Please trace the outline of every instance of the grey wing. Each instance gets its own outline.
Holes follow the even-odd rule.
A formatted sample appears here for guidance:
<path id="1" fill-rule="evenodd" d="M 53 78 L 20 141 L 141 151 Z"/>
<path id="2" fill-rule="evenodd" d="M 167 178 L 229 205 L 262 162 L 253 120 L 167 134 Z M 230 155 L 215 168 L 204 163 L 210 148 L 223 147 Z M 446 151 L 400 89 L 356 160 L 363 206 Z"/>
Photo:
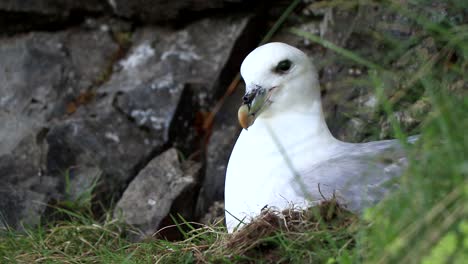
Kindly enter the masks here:
<path id="1" fill-rule="evenodd" d="M 295 185 L 297 191 L 313 199 L 329 199 L 334 196 L 349 209 L 356 212 L 360 212 L 364 208 L 371 206 L 383 199 L 388 192 L 397 187 L 395 178 L 401 175 L 407 165 L 407 161 L 403 150 L 399 145 L 397 141 L 381 141 L 361 144 L 347 144 L 343 146 L 334 157 L 313 167 L 303 171 L 300 174 L 301 179 Z M 306 195 L 303 191 L 307 191 Z"/>

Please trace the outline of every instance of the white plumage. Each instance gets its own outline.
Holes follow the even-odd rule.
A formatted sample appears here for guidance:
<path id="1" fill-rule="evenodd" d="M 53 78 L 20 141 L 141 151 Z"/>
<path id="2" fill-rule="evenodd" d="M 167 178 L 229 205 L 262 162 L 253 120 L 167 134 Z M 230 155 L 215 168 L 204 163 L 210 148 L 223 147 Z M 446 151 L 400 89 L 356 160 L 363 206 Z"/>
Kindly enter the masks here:
<path id="1" fill-rule="evenodd" d="M 311 61 L 302 51 L 283 43 L 269 43 L 254 50 L 244 60 L 241 67 L 241 74 L 246 84 L 246 95 L 244 99 L 245 116 L 251 125 L 241 132 L 230 157 L 226 175 L 225 194 L 226 222 L 230 233 L 239 223 L 238 219 L 247 222 L 266 206 L 284 208 L 292 205 L 299 206 L 306 206 L 325 197 L 329 198 L 335 193 L 342 202 L 351 210 L 358 211 L 382 199 L 393 185 L 386 182 L 401 173 L 406 161 L 403 149 L 396 140 L 390 140 L 356 144 L 342 142 L 334 138 L 326 125 L 321 105 L 320 90 L 316 71 Z"/>

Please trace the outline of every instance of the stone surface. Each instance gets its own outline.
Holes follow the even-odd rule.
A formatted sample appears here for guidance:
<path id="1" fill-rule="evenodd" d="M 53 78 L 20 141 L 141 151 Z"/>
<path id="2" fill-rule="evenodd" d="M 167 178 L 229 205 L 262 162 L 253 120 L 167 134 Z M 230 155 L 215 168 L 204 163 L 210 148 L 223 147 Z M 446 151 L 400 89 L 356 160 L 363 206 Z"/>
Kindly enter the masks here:
<path id="1" fill-rule="evenodd" d="M 127 92 L 144 83 L 150 84 L 152 90 L 169 89 L 171 93 L 177 93 L 184 84 L 194 84 L 199 90 L 195 92 L 202 107 L 207 107 L 207 103 L 211 101 L 220 74 L 229 57 L 236 40 L 244 31 L 249 19 L 245 17 L 230 16 L 232 17 L 203 19 L 195 22 L 179 30 L 175 30 L 159 27 L 147 27 L 137 30 L 132 37 L 132 47 L 124 58 L 118 62 L 110 79 L 98 92 Z"/>
<path id="2" fill-rule="evenodd" d="M 38 224 L 41 216 L 47 205 L 47 200 L 46 195 L 32 191 L 26 190 L 14 185 L 7 184 L 3 184 L 0 187 L 0 228 L 8 228 L 23 229 L 23 227 L 31 227 Z"/>
<path id="3" fill-rule="evenodd" d="M 139 239 L 149 236 L 158 230 L 159 224 L 169 213 L 176 199 L 194 185 L 200 165 L 194 163 L 190 164 L 184 164 L 179 161 L 177 150 L 173 148 L 164 152 L 149 162 L 145 168 L 139 172 L 137 176 L 130 184 L 119 201 L 114 212 L 114 216 L 118 218 L 122 217 L 123 221 L 127 224 L 137 227 L 141 232 Z"/>
<path id="4" fill-rule="evenodd" d="M 65 16 L 69 15 L 73 11 L 84 11 L 93 12 L 102 11 L 106 5 L 103 1 L 89 0 L 80 1 L 68 0 L 35 0 L 31 1 L 17 0 L 4 0 L 0 2 L 0 10 L 6 12 L 30 13 L 34 13 L 46 15 L 56 15 Z"/>
<path id="5" fill-rule="evenodd" d="M 27 32 L 31 30 L 51 30 L 63 29 L 69 25 L 74 24 L 83 19 L 83 14 L 94 15 L 101 14 L 110 9 L 106 1 L 88 0 L 80 1 L 68 0 L 2 0 L 0 3 L 0 35 L 5 34 L 13 34 L 19 32 Z"/>
<path id="6" fill-rule="evenodd" d="M 67 74 L 71 71 L 65 52 L 61 49 L 62 45 L 63 35 L 43 34 L 39 33 L 11 39 L 0 39 L 0 56 L 2 60 L 0 64 L 0 122 L 6 125 L 0 126 L 0 155 L 11 152 L 22 138 L 38 129 L 66 91 L 62 87 L 66 86 Z"/>
<path id="7" fill-rule="evenodd" d="M 84 31 L 76 30 L 53 33 L 32 33 L 15 37 L 0 39 L 0 56 L 2 60 L 0 64 L 0 123 L 0 178 L 4 184 L 13 184 L 22 192 L 11 198 L 15 205 L 20 208 L 29 208 L 30 197 L 40 196 L 40 201 L 45 205 L 51 199 L 60 199 L 62 195 L 62 190 L 65 169 L 55 174 L 50 174 L 47 161 L 49 153 L 49 146 L 45 140 L 50 127 L 50 119 L 66 116 L 66 102 L 94 83 L 95 76 L 83 74 L 81 70 L 85 65 L 78 65 L 72 57 L 78 55 L 85 56 L 81 50 L 84 46 L 93 50 L 88 53 L 96 64 L 92 67 L 85 66 L 89 69 L 97 70 L 104 67 L 102 63 L 113 49 L 111 40 L 106 32 L 96 31 Z M 38 219 L 44 210 L 28 210 L 32 215 L 20 214 L 7 210 L 2 213 L 9 219 Z M 100 48 L 89 43 L 91 38 L 99 41 Z M 37 223 L 37 221 L 28 221 L 30 223 Z"/>
<path id="8" fill-rule="evenodd" d="M 174 29 L 152 26 L 133 29 L 125 22 L 107 18 L 87 19 L 81 25 L 55 32 L 22 34 L 0 38 L 0 123 L 0 179 L 7 184 L 13 184 L 27 193 L 38 193 L 46 203 L 67 199 L 75 201 L 92 190 L 100 203 L 108 205 L 119 198 L 129 183 L 152 158 L 171 145 L 179 147 L 186 157 L 197 151 L 199 132 L 194 121 L 199 111 L 209 109 L 217 94 L 224 88 L 220 84 L 236 40 L 242 35 L 249 20 L 248 16 L 230 16 L 232 17 L 202 19 L 179 29 Z M 198 189 L 175 200 L 174 208 L 179 208 L 188 218 L 193 216 Z M 28 199 L 16 199 L 18 208 L 22 206 Z M 185 200 L 190 200 L 194 204 L 184 211 Z M 51 5 L 47 15 L 53 15 L 56 10 Z M 5 216 L 15 220 L 13 213 L 7 211 Z M 21 6 L 10 5 L 10 9 L 20 10 Z M 37 6 L 31 5 L 31 11 Z"/>
<path id="9" fill-rule="evenodd" d="M 150 24 L 173 22 L 172 23 L 185 24 L 200 17 L 200 13 L 205 15 L 212 14 L 216 15 L 222 12 L 228 15 L 240 10 L 251 11 L 263 1 L 229 0 L 194 0 L 174 1 L 156 0 L 152 1 L 148 0 L 137 0 L 133 1 L 117 0 L 102 1 L 92 0 L 77 1 L 71 0 L 36 0 L 32 1 L 16 0 L 5 0 L 0 2 L 0 24 L 1 34 L 7 33 L 12 34 L 16 32 L 25 32 L 33 29 L 40 30 L 51 30 L 62 29 L 66 27 L 77 23 L 83 20 L 86 16 L 91 17 L 95 17 L 100 15 L 115 16 L 139 23 Z"/>
<path id="10" fill-rule="evenodd" d="M 200 216 L 209 208 L 214 201 L 224 201 L 224 178 L 231 151 L 237 139 L 238 134 L 240 130 L 236 123 L 235 125 L 220 124 L 219 126 L 215 126 L 207 146 L 206 155 L 206 164 L 204 180 L 200 192 L 199 199 L 197 205 L 197 210 Z"/>
<path id="11" fill-rule="evenodd" d="M 16 185 L 22 188 L 53 196 L 57 195 L 58 180 L 45 174 L 46 167 L 44 163 L 47 151 L 47 146 L 44 145 L 44 137 L 43 139 L 44 131 L 36 136 L 30 135 L 24 138 L 11 153 L 5 154 L 0 156 L 0 177 L 3 183 Z"/>
<path id="12" fill-rule="evenodd" d="M 170 20 L 188 20 L 186 18 L 194 15 L 199 12 L 219 11 L 223 8 L 231 8 L 236 7 L 243 3 L 247 3 L 249 1 L 241 0 L 195 0 L 173 1 L 156 0 L 152 1 L 146 0 L 137 0 L 131 1 L 119 0 L 109 1 L 114 13 L 123 17 L 137 19 L 146 22 L 158 22 Z"/>
<path id="13" fill-rule="evenodd" d="M 102 172 L 101 181 L 98 192 L 106 195 L 103 199 L 108 199 L 122 191 L 124 185 L 136 171 L 136 166 L 146 160 L 155 148 L 160 147 L 160 141 L 143 130 L 137 129 L 136 125 L 125 116 L 107 106 L 106 109 L 97 110 L 97 115 L 93 117 L 78 115 L 76 117 L 65 120 L 53 125 L 47 135 L 47 143 L 49 147 L 47 155 L 47 173 L 59 178 L 63 178 L 64 173 L 75 167 L 85 166 Z M 73 183 L 76 174 L 71 174 L 70 179 Z M 85 177 L 93 177 L 96 175 L 81 175 Z"/>
<path id="14" fill-rule="evenodd" d="M 49 168 L 48 157 L 50 157 L 50 147 L 46 139 L 48 133 L 57 121 L 67 116 L 67 104 L 96 84 L 100 73 L 105 71 L 112 55 L 117 49 L 108 32 L 89 28 L 84 30 L 78 28 L 73 30 L 50 33 L 32 33 L 9 38 L 0 38 L 0 55 L 2 59 L 0 66 L 0 122 L 5 125 L 0 126 L 0 177 L 3 182 L 14 184 L 27 191 L 31 190 L 46 195 L 46 200 L 61 198 L 64 177 L 67 167 L 51 173 L 55 168 Z M 85 64 L 86 60 L 93 65 Z"/>
<path id="15" fill-rule="evenodd" d="M 101 72 L 105 71 L 110 58 L 117 47 L 112 41 L 106 32 L 94 31 L 78 31 L 59 32 L 55 34 L 45 33 L 34 33 L 18 37 L 0 39 L 0 55 L 2 59 L 0 66 L 0 119 L 2 124 L 7 124 L 0 128 L 0 138 L 4 139 L 0 142 L 0 155 L 12 151 L 19 141 L 27 134 L 33 133 L 52 117 L 66 114 L 65 104 L 69 99 L 79 95 L 80 91 L 84 90 L 97 81 Z M 92 66 L 85 64 L 79 60 L 93 62 Z"/>
<path id="16" fill-rule="evenodd" d="M 206 146 L 204 178 L 200 188 L 200 192 L 198 197 L 196 214 L 198 218 L 213 218 L 205 215 L 213 207 L 215 202 L 224 201 L 224 191 L 225 175 L 230 155 L 241 129 L 236 117 L 239 105 L 241 104 L 241 99 L 244 93 L 244 85 L 239 85 L 235 92 L 227 98 L 223 105 L 215 117 L 214 123 L 209 140 Z"/>

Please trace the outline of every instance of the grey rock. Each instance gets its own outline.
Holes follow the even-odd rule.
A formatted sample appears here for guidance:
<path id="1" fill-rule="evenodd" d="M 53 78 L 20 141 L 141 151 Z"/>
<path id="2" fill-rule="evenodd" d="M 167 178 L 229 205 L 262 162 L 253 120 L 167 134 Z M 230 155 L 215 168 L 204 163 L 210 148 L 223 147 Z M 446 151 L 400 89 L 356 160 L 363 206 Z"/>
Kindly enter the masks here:
<path id="1" fill-rule="evenodd" d="M 71 98 L 76 97 L 84 90 L 97 81 L 101 72 L 105 71 L 113 52 L 117 51 L 117 47 L 106 32 L 94 31 L 87 32 L 76 30 L 54 34 L 46 33 L 33 33 L 24 36 L 0 39 L 0 56 L 2 60 L 0 64 L 0 122 L 6 125 L 0 126 L 0 155 L 11 152 L 22 138 L 29 134 L 37 133 L 52 116 L 63 116 L 66 112 L 66 104 Z M 87 60 L 91 65 L 84 64 Z"/>
<path id="2" fill-rule="evenodd" d="M 219 201 L 223 200 L 224 194 L 224 176 L 226 172 L 227 166 L 231 151 L 235 143 L 240 130 L 239 126 L 236 124 L 233 125 L 221 124 L 214 128 L 207 147 L 206 162 L 206 170 L 205 179 L 201 191 L 202 194 L 207 196 L 203 200 L 209 204 L 215 201 Z"/>
<path id="3" fill-rule="evenodd" d="M 227 61 L 235 40 L 245 27 L 247 18 L 233 18 L 228 20 L 206 19 L 177 31 L 153 27 L 137 30 L 132 39 L 133 44 L 127 55 L 115 64 L 110 79 L 96 90 L 95 99 L 90 103 L 79 107 L 73 115 L 66 119 L 53 121 L 46 138 L 49 148 L 47 159 L 47 174 L 62 178 L 65 172 L 73 172 L 74 168 L 84 167 L 102 172 L 97 192 L 119 197 L 126 185 L 151 158 L 169 144 L 180 146 L 186 155 L 191 154 L 196 148 L 196 133 L 193 122 L 197 107 L 208 102 L 224 65 Z M 208 41 L 208 28 L 215 27 L 219 32 L 218 41 Z M 78 174 L 70 173 L 70 179 L 72 183 L 78 179 Z M 86 66 L 85 60 L 81 59 L 76 64 Z M 100 71 L 94 70 L 87 75 L 92 76 Z M 107 201 L 113 197 L 101 197 Z M 92 182 L 91 178 L 85 182 Z M 86 72 L 80 74 L 87 76 Z M 84 175 L 79 177 L 92 177 Z"/>
<path id="4" fill-rule="evenodd" d="M 122 0 L 116 0 L 110 2 L 113 11 L 118 15 L 123 17 L 137 19 L 146 22 L 158 22 L 170 20 L 186 20 L 188 16 L 193 15 L 198 12 L 214 10 L 219 11 L 221 8 L 232 7 L 236 4 L 245 3 L 249 1 L 237 0 L 197 0 L 171 1 L 157 0 L 153 1 L 143 0 L 128 1 Z"/>
<path id="5" fill-rule="evenodd" d="M 197 135 L 193 122 L 197 111 L 207 110 L 220 91 L 225 87 L 219 85 L 224 69 L 237 39 L 246 28 L 249 17 L 229 17 L 224 19 L 214 18 L 200 20 L 179 30 L 171 30 L 159 27 L 147 27 L 136 31 L 133 35 L 132 46 L 127 55 L 118 62 L 109 81 L 98 90 L 98 94 L 117 94 L 116 107 L 130 118 L 135 121 L 137 125 L 158 134 L 166 144 L 168 138 L 188 156 L 199 146 L 195 142 Z M 173 117 L 175 112 L 177 117 Z"/>
<path id="6" fill-rule="evenodd" d="M 2 60 L 0 64 L 0 120 L 5 126 L 0 126 L 0 154 L 8 153 L 12 151 L 23 137 L 40 128 L 50 110 L 65 92 L 66 82 L 66 76 L 71 70 L 67 61 L 66 55 L 62 48 L 63 35 L 43 34 L 39 33 L 8 39 L 0 39 L 0 56 Z"/>
<path id="7" fill-rule="evenodd" d="M 125 223 L 137 227 L 141 232 L 139 239 L 149 236 L 156 232 L 161 222 L 169 213 L 176 199 L 194 185 L 197 173 L 200 166 L 197 164 L 191 164 L 187 167 L 179 161 L 177 150 L 172 148 L 166 151 L 151 161 L 147 165 L 130 184 L 119 201 L 114 212 L 114 216 L 118 218 L 122 218 Z"/>
<path id="8" fill-rule="evenodd" d="M 153 135 L 157 135 L 157 137 L 161 139 L 161 143 L 167 143 L 169 139 L 169 132 L 170 126 L 176 113 L 177 108 L 183 94 L 184 86 L 181 84 L 168 84 L 164 86 L 157 82 L 154 81 L 148 84 L 144 84 L 126 93 L 118 94 L 115 105 L 121 112 L 126 114 L 129 118 L 133 119 L 138 126 L 143 127 L 151 131 Z M 183 117 L 184 120 L 191 120 L 187 117 Z"/>
<path id="9" fill-rule="evenodd" d="M 43 144 L 43 140 L 41 137 L 42 131 L 37 137 L 34 135 L 30 135 L 22 139 L 17 146 L 11 153 L 0 155 L 0 166 L 1 178 L 3 182 L 17 185 L 29 189 L 37 191 L 38 189 L 42 188 L 42 181 L 45 177 L 44 173 L 45 167 L 43 164 L 47 150 Z M 53 183 L 46 179 L 44 183 L 51 183 L 50 187 L 54 188 L 57 184 Z"/>
<path id="10" fill-rule="evenodd" d="M 29 227 L 37 225 L 40 221 L 40 218 L 47 205 L 47 200 L 46 195 L 32 191 L 26 190 L 14 185 L 7 184 L 3 184 L 0 188 L 0 211 L 0 227 L 7 228 L 22 229 L 25 227 Z"/>
<path id="11" fill-rule="evenodd" d="M 36 0 L 32 1 L 12 0 L 4 0 L 0 2 L 0 10 L 8 12 L 29 13 L 46 15 L 50 15 L 67 16 L 73 11 L 84 11 L 95 12 L 104 10 L 105 5 L 103 1 L 89 0 L 80 1 L 66 0 Z"/>
<path id="12" fill-rule="evenodd" d="M 244 93 L 244 88 L 241 84 L 232 95 L 228 97 L 216 116 L 206 149 L 205 160 L 205 171 L 203 180 L 197 202 L 196 215 L 199 218 L 206 218 L 206 213 L 209 213 L 215 202 L 224 200 L 224 191 L 225 175 L 229 158 L 233 147 L 236 141 L 241 128 L 238 123 L 237 118 L 237 111 L 241 103 L 241 99 Z"/>
<path id="13" fill-rule="evenodd" d="M 107 110 L 103 109 L 97 110 L 98 114 L 94 117 L 79 114 L 75 117 L 57 123 L 53 125 L 47 135 L 47 143 L 49 147 L 47 155 L 47 174 L 64 179 L 65 173 L 77 168 L 85 167 L 97 171 L 102 171 L 102 181 L 97 192 L 107 196 L 100 198 L 108 199 L 122 191 L 122 186 L 134 173 L 137 165 L 147 159 L 152 151 L 160 145 L 159 141 L 144 131 L 136 128 L 135 124 L 123 115 L 109 107 Z M 90 174 L 85 175 L 72 173 L 69 180 L 73 182 L 81 177 L 90 177 L 86 182 L 92 182 L 96 175 Z"/>
<path id="14" fill-rule="evenodd" d="M 15 228 L 19 230 L 26 226 L 32 227 L 39 223 L 40 218 L 44 212 L 49 200 L 60 196 L 58 189 L 59 183 L 57 179 L 44 174 L 43 163 L 46 151 L 43 147 L 40 136 L 29 135 L 19 142 L 17 146 L 11 153 L 0 155 L 0 178 L 2 182 L 0 189 L 0 226 Z"/>
<path id="15" fill-rule="evenodd" d="M 18 0 L 4 0 L 0 2 L 0 24 L 1 34 L 13 34 L 19 32 L 27 32 L 36 29 L 36 30 L 53 29 L 53 30 L 62 29 L 69 25 L 70 23 L 82 18 L 85 14 L 90 15 L 100 14 L 109 9 L 106 1 L 88 0 L 81 1 L 67 0 L 34 0 L 30 1 Z"/>
<path id="16" fill-rule="evenodd" d="M 229 0 L 194 0 L 174 1 L 154 0 L 156 1 L 144 0 L 127 1 L 121 0 L 102 1 L 92 0 L 77 1 L 69 0 L 36 0 L 32 1 L 14 0 L 5 0 L 0 2 L 0 34 L 13 34 L 19 32 L 28 32 L 32 30 L 52 30 L 63 29 L 80 21 L 84 21 L 91 17 L 105 16 L 112 17 L 118 17 L 134 23 L 142 24 L 161 24 L 170 22 L 179 26 L 190 22 L 196 19 L 209 14 L 218 15 L 223 12 L 226 15 L 242 10 L 249 12 L 259 5 L 263 1 Z"/>
<path id="17" fill-rule="evenodd" d="M 229 8 L 244 9 L 248 10 L 255 6 L 256 2 L 241 0 L 193 0 L 175 1 L 153 0 L 155 1 L 143 0 L 128 1 L 120 0 L 105 1 L 91 0 L 78 1 L 68 0 L 36 0 L 32 1 L 16 0 L 4 0 L 0 2 L 0 11 L 7 15 L 12 14 L 26 18 L 23 24 L 37 22 L 41 24 L 47 24 L 63 22 L 80 16 L 102 14 L 111 15 L 115 15 L 132 20 L 147 23 L 174 21 L 181 21 L 186 22 L 191 18 L 196 17 L 198 13 L 217 12 L 221 12 L 229 10 Z M 15 21 L 13 16 L 8 16 L 5 21 Z"/>
<path id="18" fill-rule="evenodd" d="M 155 27 L 148 27 L 137 31 L 133 37 L 133 45 L 127 56 L 119 62 L 111 79 L 97 92 L 104 93 L 119 93 L 116 105 L 120 110 L 135 121 L 139 126 L 147 128 L 154 134 L 161 135 L 164 142 L 169 136 L 175 146 L 179 147 L 186 155 L 192 154 L 197 146 L 195 139 L 198 134 L 192 123 L 195 113 L 194 109 L 208 110 L 213 101 L 226 88 L 220 84 L 223 73 L 224 67 L 228 61 L 236 40 L 245 29 L 249 21 L 249 17 L 230 17 L 222 19 L 216 18 L 200 20 L 180 30 L 171 30 Z M 210 151 L 217 160 L 210 163 L 208 173 L 202 188 L 205 195 L 198 196 L 197 215 L 201 214 L 206 211 L 212 202 L 223 198 L 224 174 L 220 168 L 226 164 L 230 151 L 230 146 L 234 143 L 236 132 L 231 124 L 223 136 L 232 137 L 220 148 L 221 154 L 214 152 L 217 144 L 213 144 Z M 180 102 L 177 111 L 174 106 L 176 101 Z M 181 114 L 171 119 L 175 111 Z M 180 96 L 182 92 L 188 93 L 184 96 Z"/>
<path id="19" fill-rule="evenodd" d="M 113 39 L 112 33 L 109 28 L 115 26 L 120 27 L 120 23 L 111 20 L 109 21 L 104 20 L 102 21 L 97 21 L 95 25 L 87 29 L 73 30 L 68 33 L 64 42 L 64 46 L 69 56 L 74 72 L 78 80 L 77 86 L 81 87 L 86 87 L 97 86 L 106 81 L 112 70 L 112 66 L 121 47 Z"/>
<path id="20" fill-rule="evenodd" d="M 86 91 L 98 82 L 99 72 L 104 72 L 111 62 L 112 53 L 116 52 L 117 48 L 108 32 L 100 30 L 82 30 L 78 28 L 54 33 L 33 33 L 6 38 L 0 38 L 0 95 L 0 149 L 0 179 L 6 184 L 13 184 L 25 192 L 37 193 L 45 196 L 44 200 L 59 199 L 63 196 L 64 177 L 66 169 L 61 166 L 59 170 L 54 171 L 56 163 L 48 161 L 48 157 L 53 156 L 53 152 L 58 153 L 56 144 L 50 154 L 50 147 L 46 139 L 49 129 L 58 123 L 57 119 L 61 119 L 67 116 L 67 104 L 79 96 L 82 91 Z M 16 206 L 23 206 L 24 199 L 19 199 Z M 86 61 L 92 62 L 92 65 L 86 65 Z M 60 157 L 58 163 L 65 157 Z M 7 214 L 16 212 L 3 212 Z"/>
<path id="21" fill-rule="evenodd" d="M 126 56 L 117 64 L 111 78 L 99 91 L 107 93 L 116 92 L 127 92 L 134 89 L 142 84 L 150 84 L 153 90 L 171 88 L 173 93 L 180 91 L 180 85 L 193 84 L 200 89 L 194 92 L 199 99 L 201 107 L 206 107 L 215 91 L 218 79 L 224 66 L 228 60 L 236 40 L 246 28 L 249 17 L 232 17 L 203 19 L 178 30 L 174 30 L 158 27 L 147 27 L 136 31 L 133 35 L 132 41 L 133 45 Z"/>
<path id="22" fill-rule="evenodd" d="M 78 199 L 94 187 L 100 201 L 109 204 L 120 197 L 127 185 L 149 161 L 162 150 L 171 145 L 180 148 L 185 155 L 191 155 L 199 146 L 197 139 L 199 135 L 194 124 L 196 112 L 208 109 L 224 87 L 222 77 L 226 75 L 225 68 L 236 41 L 246 28 L 249 17 L 235 16 L 231 17 L 203 19 L 178 29 L 147 27 L 136 29 L 132 35 L 128 33 L 128 24 L 102 18 L 86 20 L 81 26 L 51 33 L 31 33 L 0 38 L 0 123 L 0 180 L 28 191 L 45 195 L 45 200 Z M 76 11 L 87 12 L 86 2 L 70 9 L 55 10 L 53 5 L 41 11 L 35 11 L 43 0 L 28 7 L 1 2 L 0 9 L 25 14 L 29 12 L 50 17 L 61 11 L 60 16 L 66 16 Z M 189 194 L 182 195 L 174 203 L 174 208 L 182 208 L 187 199 L 194 204 L 183 214 L 192 217 L 195 206 L 197 190 Z M 99 184 L 95 184 L 98 174 Z"/>

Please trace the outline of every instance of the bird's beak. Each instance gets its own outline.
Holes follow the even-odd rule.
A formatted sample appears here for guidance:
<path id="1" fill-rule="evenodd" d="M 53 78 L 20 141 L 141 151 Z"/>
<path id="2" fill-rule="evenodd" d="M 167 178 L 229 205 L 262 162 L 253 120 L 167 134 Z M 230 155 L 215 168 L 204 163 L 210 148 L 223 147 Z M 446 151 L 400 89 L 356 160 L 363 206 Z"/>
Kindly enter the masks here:
<path id="1" fill-rule="evenodd" d="M 243 103 L 238 111 L 238 117 L 240 125 L 245 129 L 251 126 L 254 122 L 256 118 L 265 108 L 271 101 L 269 100 L 273 91 L 275 87 L 268 89 L 266 89 L 260 86 L 256 86 L 254 89 L 250 89 L 250 92 L 246 93 L 243 98 Z"/>

